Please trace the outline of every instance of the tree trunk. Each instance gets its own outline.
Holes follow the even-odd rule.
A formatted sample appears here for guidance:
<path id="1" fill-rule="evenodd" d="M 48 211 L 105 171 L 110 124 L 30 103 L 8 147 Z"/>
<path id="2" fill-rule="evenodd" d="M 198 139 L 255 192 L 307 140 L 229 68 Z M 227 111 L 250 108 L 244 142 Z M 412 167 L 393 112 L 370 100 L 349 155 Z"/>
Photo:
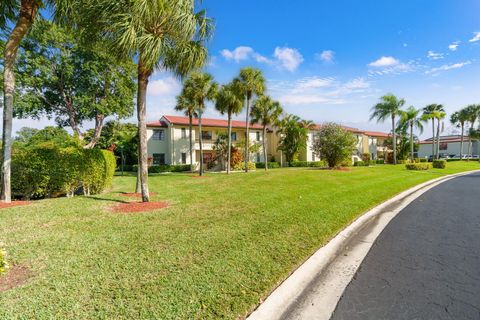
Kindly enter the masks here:
<path id="1" fill-rule="evenodd" d="M 437 140 L 436 149 L 437 147 L 436 153 L 436 157 L 437 161 L 439 159 L 440 143 L 440 119 L 438 119 L 437 122 Z"/>
<path id="2" fill-rule="evenodd" d="M 263 131 L 263 138 L 262 136 L 263 144 L 263 152 L 264 156 L 265 170 L 266 172 L 268 169 L 267 153 L 266 146 L 266 127 L 264 124 Z"/>
<path id="3" fill-rule="evenodd" d="M 432 162 L 435 157 L 436 150 L 435 143 L 435 120 L 436 119 L 432 118 Z"/>
<path id="4" fill-rule="evenodd" d="M 410 139 L 411 155 L 411 161 L 413 164 L 414 160 L 414 151 L 413 134 L 413 123 L 411 123 L 410 126 Z"/>
<path id="5" fill-rule="evenodd" d="M 461 126 L 461 137 L 460 154 L 460 160 L 463 160 L 463 152 L 464 136 L 464 124 L 462 121 Z"/>
<path id="6" fill-rule="evenodd" d="M 200 159 L 199 176 L 203 176 L 203 147 L 202 142 L 203 144 L 202 133 L 202 113 L 200 110 L 198 113 L 199 137 L 199 145 L 200 155 Z"/>
<path id="7" fill-rule="evenodd" d="M 190 166 L 190 170 L 193 171 L 193 149 L 192 132 L 192 114 L 189 114 L 189 146 Z"/>
<path id="8" fill-rule="evenodd" d="M 228 135 L 227 160 L 227 164 L 226 171 L 227 169 L 227 174 L 230 174 L 231 168 L 231 147 L 232 143 L 231 138 L 231 129 L 232 131 L 231 124 L 231 119 L 232 115 L 229 111 L 228 116 Z"/>
<path id="9" fill-rule="evenodd" d="M 5 45 L 4 54 L 4 110 L 3 114 L 2 149 L 2 167 L 0 180 L 1 188 L 1 193 L 0 197 L 2 201 L 7 203 L 11 202 L 11 162 L 12 140 L 12 128 L 15 86 L 15 76 L 14 72 L 17 53 L 21 41 L 33 23 L 37 14 L 40 2 L 35 0 L 22 0 L 20 7 L 19 18 L 8 39 Z"/>
<path id="10" fill-rule="evenodd" d="M 246 126 L 245 153 L 245 172 L 248 172 L 249 152 L 249 123 L 250 103 L 250 98 L 247 94 L 246 101 Z"/>
<path id="11" fill-rule="evenodd" d="M 138 65 L 138 82 L 137 105 L 138 130 L 139 140 L 139 168 L 138 166 L 141 189 L 142 199 L 143 202 L 149 202 L 148 177 L 148 162 L 147 141 L 146 118 L 146 100 L 148 81 L 151 71 L 144 67 L 141 56 Z"/>
<path id="12" fill-rule="evenodd" d="M 392 121 L 393 145 L 393 164 L 396 165 L 397 163 L 397 153 L 396 146 L 397 148 L 396 139 L 395 120 L 395 117 L 396 116 L 392 115 Z"/>
<path id="13" fill-rule="evenodd" d="M 106 115 L 101 114 L 97 114 L 95 118 L 95 125 L 94 134 L 91 141 L 83 148 L 90 149 L 95 147 L 95 146 L 98 142 L 101 136 L 101 134 L 103 127 L 103 123 L 105 116 Z"/>

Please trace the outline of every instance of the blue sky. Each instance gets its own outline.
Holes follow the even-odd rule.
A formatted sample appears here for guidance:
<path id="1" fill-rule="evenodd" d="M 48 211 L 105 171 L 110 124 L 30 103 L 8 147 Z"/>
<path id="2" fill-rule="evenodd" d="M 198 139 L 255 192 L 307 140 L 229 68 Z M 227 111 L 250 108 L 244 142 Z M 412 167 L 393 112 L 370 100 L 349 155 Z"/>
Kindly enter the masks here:
<path id="1" fill-rule="evenodd" d="M 209 44 L 211 58 L 206 70 L 214 75 L 218 82 L 225 83 L 237 75 L 241 67 L 252 66 L 262 69 L 267 79 L 268 93 L 281 102 L 286 111 L 317 122 L 333 121 L 365 129 L 388 130 L 389 125 L 368 121 L 370 109 L 382 94 L 390 92 L 406 99 L 408 104 L 419 108 L 431 103 L 443 103 L 449 113 L 471 103 L 480 103 L 480 18 L 480 2 L 476 0 L 434 0 L 372 1 L 343 0 L 331 1 L 305 0 L 300 1 L 282 0 L 204 0 L 202 5 L 215 20 L 216 28 L 214 37 Z M 175 97 L 182 87 L 176 78 L 167 73 L 157 71 L 149 84 L 148 107 L 148 119 L 154 120 L 165 114 L 174 114 Z M 220 117 L 211 106 L 205 116 Z M 446 132 L 454 130 L 447 125 Z"/>

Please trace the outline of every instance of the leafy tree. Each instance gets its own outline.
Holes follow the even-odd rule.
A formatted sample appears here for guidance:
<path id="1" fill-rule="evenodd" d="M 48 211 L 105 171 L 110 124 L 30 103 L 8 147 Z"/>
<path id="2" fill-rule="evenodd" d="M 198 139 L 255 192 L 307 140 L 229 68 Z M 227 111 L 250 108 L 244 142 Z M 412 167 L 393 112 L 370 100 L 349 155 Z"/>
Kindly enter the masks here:
<path id="1" fill-rule="evenodd" d="M 423 121 L 420 115 L 421 110 L 417 109 L 413 106 L 411 106 L 405 111 L 401 111 L 400 123 L 400 127 L 405 129 L 408 127 L 410 134 L 410 155 L 412 163 L 414 159 L 414 136 L 413 132 L 414 128 L 418 129 L 422 134 L 423 130 Z"/>
<path id="2" fill-rule="evenodd" d="M 260 69 L 248 67 L 240 70 L 240 74 L 234 81 L 242 93 L 246 103 L 246 134 L 245 163 L 245 172 L 248 172 L 248 165 L 249 159 L 248 148 L 250 141 L 249 137 L 250 113 L 250 107 L 251 101 L 254 95 L 260 96 L 265 90 L 265 79 Z"/>
<path id="3" fill-rule="evenodd" d="M 199 175 L 203 176 L 203 157 L 202 134 L 202 115 L 206 107 L 205 102 L 214 100 L 218 89 L 218 86 L 211 75 L 207 73 L 193 72 L 184 82 L 181 94 L 183 96 L 190 101 L 194 103 L 196 116 L 197 115 L 199 127 L 199 138 L 200 160 L 200 166 Z"/>
<path id="4" fill-rule="evenodd" d="M 436 158 L 437 149 L 435 139 L 435 120 L 442 114 L 440 113 L 445 111 L 443 105 L 439 104 L 430 104 L 423 108 L 423 113 L 422 118 L 425 122 L 431 120 L 432 122 L 432 158 Z M 439 131 L 439 128 L 436 130 Z"/>
<path id="5" fill-rule="evenodd" d="M 38 118 L 42 116 L 54 117 L 59 126 L 70 126 L 75 134 L 82 140 L 84 135 L 81 129 L 82 123 L 87 120 L 95 120 L 95 126 L 94 133 L 86 147 L 93 148 L 100 138 L 105 117 L 112 116 L 123 118 L 130 116 L 133 112 L 134 84 L 134 65 L 131 60 L 119 59 L 114 56 L 100 44 L 91 44 L 79 43 L 74 32 L 48 21 L 38 20 L 22 43 L 22 50 L 18 61 L 19 85 L 16 112 L 18 116 Z"/>
<path id="6" fill-rule="evenodd" d="M 222 115 L 227 114 L 228 122 L 227 144 L 228 144 L 227 150 L 231 150 L 232 146 L 231 137 L 232 126 L 231 123 L 233 114 L 237 115 L 241 112 L 243 108 L 242 95 L 238 87 L 238 83 L 232 82 L 232 83 L 222 86 L 217 94 L 215 103 L 215 107 Z M 231 168 L 231 152 L 227 152 L 227 165 L 226 170 L 229 175 Z"/>
<path id="7" fill-rule="evenodd" d="M 477 120 L 480 116 L 480 105 L 477 105 L 473 104 L 473 105 L 466 106 L 465 111 L 467 115 L 467 118 L 470 123 L 469 136 L 469 146 L 468 153 L 469 157 L 467 159 L 468 161 L 471 156 L 472 146 L 472 137 L 474 140 L 475 134 L 475 132 L 474 127 Z"/>
<path id="8" fill-rule="evenodd" d="M 407 126 L 399 126 L 396 133 L 397 137 L 396 145 L 397 159 L 402 160 L 407 160 L 411 152 L 411 141 L 409 133 L 407 132 L 408 128 Z M 385 140 L 385 144 L 389 149 L 393 150 L 393 140 L 390 136 Z M 413 152 L 418 151 L 418 143 L 414 142 L 419 139 L 414 135 L 413 138 L 414 143 L 413 144 Z M 392 161 L 393 163 L 393 156 Z"/>
<path id="9" fill-rule="evenodd" d="M 278 148 L 280 150 L 285 154 L 286 159 L 289 164 L 293 161 L 300 151 L 305 149 L 308 136 L 308 128 L 307 128 L 301 124 L 301 120 L 298 116 L 294 115 L 288 114 L 281 120 L 278 123 L 279 128 L 277 132 L 280 136 L 280 140 Z"/>
<path id="10" fill-rule="evenodd" d="M 262 133 L 263 151 L 265 166 L 265 170 L 268 170 L 267 147 L 266 140 L 267 134 L 267 127 L 273 125 L 277 123 L 280 116 L 283 112 L 283 110 L 279 102 L 273 100 L 268 96 L 262 96 L 255 101 L 252 109 L 251 116 L 251 123 L 260 123 L 263 127 Z"/>
<path id="11" fill-rule="evenodd" d="M 464 133 L 465 125 L 468 120 L 468 114 L 467 110 L 464 108 L 452 114 L 450 118 L 450 122 L 454 125 L 461 128 L 461 136 L 460 155 L 460 159 L 463 159 L 463 153 L 464 137 Z"/>
<path id="12" fill-rule="evenodd" d="M 36 130 L 36 132 L 27 139 L 22 142 L 26 146 L 36 146 L 47 143 L 59 147 L 80 147 L 80 142 L 77 138 L 70 135 L 65 129 L 58 127 L 48 126 L 40 130 Z"/>
<path id="13" fill-rule="evenodd" d="M 369 120 L 375 119 L 382 122 L 389 118 L 391 118 L 392 129 L 393 145 L 396 145 L 396 117 L 401 114 L 401 109 L 405 103 L 405 100 L 397 98 L 394 94 L 387 94 L 380 98 L 381 102 L 376 104 L 372 109 L 372 113 Z M 393 148 L 394 158 L 393 164 L 397 164 L 397 154 L 396 148 Z"/>
<path id="14" fill-rule="evenodd" d="M 148 179 L 148 163 L 146 125 L 146 101 L 148 81 L 155 69 L 168 70 L 179 76 L 184 76 L 193 70 L 203 66 L 207 57 L 207 50 L 204 44 L 211 34 L 213 27 L 212 21 L 207 17 L 205 11 L 195 12 L 195 0 L 182 0 L 170 1 L 164 0 L 150 1 L 109 0 L 101 1 L 85 0 L 88 4 L 85 9 L 90 21 L 78 22 L 89 25 L 90 30 L 101 30 L 107 39 L 111 40 L 114 50 L 120 54 L 126 55 L 138 61 L 137 68 L 138 81 L 137 86 L 137 110 L 139 142 L 139 177 L 143 202 L 149 202 Z"/>
<path id="15" fill-rule="evenodd" d="M 322 158 L 326 160 L 330 168 L 334 168 L 340 166 L 344 161 L 349 161 L 355 148 L 356 143 L 356 139 L 353 134 L 347 131 L 337 124 L 333 123 L 328 123 L 323 125 L 315 136 L 312 149 L 316 154 L 320 154 Z"/>
<path id="16" fill-rule="evenodd" d="M 39 130 L 34 128 L 26 127 L 22 127 L 21 129 L 17 131 L 15 139 L 16 142 L 23 143 L 27 143 Z"/>

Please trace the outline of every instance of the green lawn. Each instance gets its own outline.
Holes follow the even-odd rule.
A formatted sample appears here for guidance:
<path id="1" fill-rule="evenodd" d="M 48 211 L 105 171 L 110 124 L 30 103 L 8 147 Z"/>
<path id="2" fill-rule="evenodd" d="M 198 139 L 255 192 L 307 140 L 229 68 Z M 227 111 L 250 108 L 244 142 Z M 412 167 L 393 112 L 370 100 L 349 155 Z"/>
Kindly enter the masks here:
<path id="1" fill-rule="evenodd" d="M 406 171 L 403 165 L 352 168 L 351 172 L 296 168 L 227 175 L 211 174 L 203 179 L 195 179 L 183 174 L 157 175 L 150 178 L 150 189 L 158 194 L 152 200 L 167 200 L 170 208 L 147 213 L 120 215 L 110 212 L 106 208 L 126 199 L 116 194 L 121 191 L 134 191 L 135 177 L 115 177 L 113 191 L 100 196 L 65 198 L 38 201 L 28 206 L 0 210 L 0 240 L 6 244 L 11 260 L 30 268 L 32 276 L 25 285 L 0 293 L 0 319 L 101 318 L 129 319 L 150 318 L 174 319 L 238 318 L 244 316 L 279 283 L 311 254 L 359 215 L 368 209 L 411 186 L 446 174 L 480 168 L 479 162 L 462 163 L 456 161 L 443 170 L 435 169 L 424 172 Z"/>

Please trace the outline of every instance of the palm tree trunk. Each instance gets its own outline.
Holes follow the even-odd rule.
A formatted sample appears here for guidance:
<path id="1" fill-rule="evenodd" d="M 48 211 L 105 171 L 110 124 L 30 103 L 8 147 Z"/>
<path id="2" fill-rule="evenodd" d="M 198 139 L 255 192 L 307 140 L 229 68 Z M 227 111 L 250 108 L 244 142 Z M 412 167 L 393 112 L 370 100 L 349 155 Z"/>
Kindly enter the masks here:
<path id="1" fill-rule="evenodd" d="M 15 66 L 15 62 L 19 46 L 21 41 L 33 23 L 37 14 L 40 2 L 35 0 L 22 0 L 21 3 L 18 21 L 10 34 L 5 46 L 4 53 L 4 90 L 3 88 L 4 98 L 3 127 L 2 136 L 2 167 L 0 180 L 1 188 L 1 193 L 0 197 L 2 201 L 7 203 L 11 202 L 11 163 L 12 141 L 12 129 L 15 86 L 15 76 L 14 72 Z"/>
<path id="2" fill-rule="evenodd" d="M 439 159 L 440 143 L 440 119 L 438 119 L 437 122 L 437 142 L 436 149 L 437 147 L 436 153 L 436 157 L 437 161 Z"/>
<path id="3" fill-rule="evenodd" d="M 146 100 L 148 81 L 151 72 L 145 68 L 140 57 L 138 65 L 138 82 L 137 105 L 138 130 L 139 140 L 139 168 L 138 166 L 141 189 L 142 201 L 145 202 L 149 202 L 148 177 L 148 162 L 147 141 L 146 118 Z"/>
<path id="4" fill-rule="evenodd" d="M 232 145 L 231 137 L 231 129 L 232 131 L 231 124 L 231 119 L 232 115 L 229 111 L 228 116 L 228 138 L 227 157 L 227 164 L 226 168 L 227 170 L 227 174 L 230 174 L 231 167 L 230 169 L 231 163 L 230 165 L 231 159 L 231 143 Z"/>
<path id="5" fill-rule="evenodd" d="M 249 123 L 250 103 L 250 99 L 247 95 L 246 100 L 246 131 L 245 150 L 245 170 L 246 174 L 248 172 L 249 152 Z"/>
<path id="6" fill-rule="evenodd" d="M 397 163 L 397 153 L 396 146 L 397 148 L 396 139 L 395 120 L 395 115 L 392 115 L 392 124 L 393 142 L 393 164 L 396 165 Z"/>
<path id="7" fill-rule="evenodd" d="M 198 116 L 199 134 L 199 145 L 200 157 L 199 176 L 203 176 L 203 150 L 202 141 L 203 143 L 202 134 L 202 110 L 198 111 Z"/>
<path id="8" fill-rule="evenodd" d="M 411 123 L 410 126 L 410 139 L 411 155 L 411 161 L 413 164 L 414 160 L 414 151 L 413 134 L 413 123 Z"/>
<path id="9" fill-rule="evenodd" d="M 263 151 L 265 167 L 265 171 L 269 170 L 268 169 L 267 153 L 266 146 L 266 127 L 264 124 L 262 136 L 263 144 Z"/>
<path id="10" fill-rule="evenodd" d="M 462 121 L 461 126 L 461 137 L 460 154 L 460 160 L 464 159 L 463 158 L 463 152 L 464 136 L 464 124 Z"/>
<path id="11" fill-rule="evenodd" d="M 192 132 L 192 114 L 189 114 L 189 146 L 190 166 L 190 170 L 193 171 L 193 149 Z"/>
<path id="12" fill-rule="evenodd" d="M 468 148 L 467 161 L 469 161 L 471 156 L 472 146 L 472 142 L 470 134 L 469 135 L 469 144 Z M 471 128 L 473 128 L 474 124 L 475 123 L 471 123 L 471 125 L 469 131 L 470 132 L 471 132 Z"/>
<path id="13" fill-rule="evenodd" d="M 435 120 L 436 119 L 432 118 L 432 162 L 435 157 L 436 150 L 435 141 Z"/>

